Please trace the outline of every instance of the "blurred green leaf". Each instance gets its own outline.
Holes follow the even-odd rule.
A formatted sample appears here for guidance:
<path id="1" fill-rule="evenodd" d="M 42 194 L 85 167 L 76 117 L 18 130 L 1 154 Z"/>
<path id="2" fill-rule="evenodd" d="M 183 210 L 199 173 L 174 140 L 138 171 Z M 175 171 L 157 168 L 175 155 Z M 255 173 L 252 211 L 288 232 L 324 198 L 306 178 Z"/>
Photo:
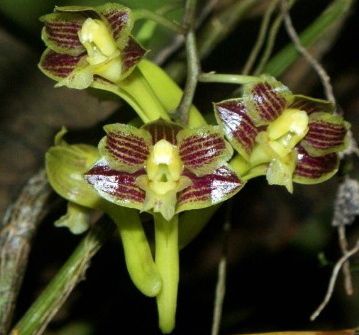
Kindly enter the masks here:
<path id="1" fill-rule="evenodd" d="M 319 40 L 322 36 L 326 34 L 333 24 L 344 18 L 353 4 L 354 0 L 335 0 L 324 11 L 311 25 L 300 34 L 300 39 L 303 46 L 308 47 L 312 45 Z M 290 43 L 273 57 L 272 58 L 265 68 L 263 72 L 268 73 L 276 77 L 281 75 L 300 55 L 293 44 Z"/>

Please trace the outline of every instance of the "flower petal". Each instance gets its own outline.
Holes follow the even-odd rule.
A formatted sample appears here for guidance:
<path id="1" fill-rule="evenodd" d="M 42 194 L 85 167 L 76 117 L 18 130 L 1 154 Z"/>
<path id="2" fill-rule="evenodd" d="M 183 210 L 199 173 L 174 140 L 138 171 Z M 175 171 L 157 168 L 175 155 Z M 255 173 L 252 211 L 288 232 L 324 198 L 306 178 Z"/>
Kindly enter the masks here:
<path id="1" fill-rule="evenodd" d="M 333 176 L 337 172 L 339 163 L 339 159 L 337 154 L 333 153 L 328 154 L 323 156 L 317 157 L 310 156 L 303 148 L 299 147 L 297 149 L 297 159 L 296 168 L 293 175 L 293 181 L 298 183 L 305 184 L 314 184 L 322 182 L 327 180 Z"/>
<path id="2" fill-rule="evenodd" d="M 146 130 L 151 134 L 152 138 L 152 144 L 154 144 L 159 141 L 163 139 L 164 139 L 174 145 L 178 144 L 177 143 L 177 136 L 178 132 L 183 128 L 181 126 L 174 123 L 160 119 L 153 122 L 145 124 L 142 128 Z"/>
<path id="3" fill-rule="evenodd" d="M 130 35 L 130 33 L 133 27 L 134 21 L 131 10 L 126 7 L 116 3 L 107 3 L 106 5 L 100 6 L 94 8 L 98 14 L 100 14 L 108 24 L 112 32 L 112 34 L 116 42 L 120 49 L 124 48 Z"/>
<path id="4" fill-rule="evenodd" d="M 58 53 L 65 53 L 73 56 L 77 56 L 85 52 L 85 48 L 79 40 L 78 33 L 81 29 L 83 23 L 85 19 L 84 16 L 76 13 L 53 13 L 41 17 L 40 20 L 45 23 L 42 32 L 42 39 L 49 48 Z"/>
<path id="5" fill-rule="evenodd" d="M 56 53 L 50 49 L 46 49 L 42 55 L 39 63 L 39 67 L 42 72 L 49 77 L 54 80 L 59 81 L 67 77 L 81 64 L 84 59 L 84 55 L 74 56 L 69 55 L 65 54 Z"/>
<path id="6" fill-rule="evenodd" d="M 310 115 L 309 120 L 309 129 L 307 134 L 301 142 L 300 145 L 312 156 L 320 156 L 335 152 L 339 152 L 345 148 L 347 144 L 347 132 L 349 125 L 341 116 L 334 114 L 330 114 L 323 112 L 318 112 Z"/>
<path id="7" fill-rule="evenodd" d="M 120 77 L 124 78 L 128 76 L 132 71 L 137 64 L 143 57 L 146 54 L 147 50 L 145 49 L 131 37 L 128 40 L 126 45 L 122 51 L 121 55 L 122 57 L 122 76 Z"/>
<path id="8" fill-rule="evenodd" d="M 264 125 L 268 124 L 279 116 L 287 105 L 292 101 L 292 94 L 288 88 L 272 77 L 268 76 L 262 76 L 260 81 L 248 84 L 244 86 L 243 99 L 249 115 L 256 126 Z"/>
<path id="9" fill-rule="evenodd" d="M 137 128 L 130 125 L 122 124 L 116 124 L 105 125 L 104 129 L 107 134 L 99 143 L 99 148 L 100 154 L 106 158 L 112 168 L 125 172 L 132 173 L 144 167 L 144 164 L 148 157 L 150 151 L 151 141 L 151 136 L 146 130 Z"/>
<path id="10" fill-rule="evenodd" d="M 224 138 L 219 126 L 202 126 L 204 127 L 193 129 L 181 129 L 177 135 L 177 139 L 180 157 L 186 168 L 198 176 L 210 173 L 222 165 L 230 159 L 233 153 L 232 147 L 224 139 Z"/>
<path id="11" fill-rule="evenodd" d="M 144 174 L 144 170 L 141 170 L 134 173 L 129 173 L 113 169 L 105 159 L 102 159 L 95 164 L 89 171 L 85 173 L 85 178 L 89 184 L 96 189 L 100 196 L 109 201 L 118 205 L 131 208 L 142 209 L 145 198 L 145 192 L 136 185 L 136 178 L 139 176 Z"/>
<path id="12" fill-rule="evenodd" d="M 236 194 L 244 185 L 244 184 L 228 166 L 223 165 L 212 173 L 199 177 L 188 171 L 183 174 L 192 180 L 192 185 L 183 190 L 178 194 L 177 213 L 187 210 L 197 209 L 211 206 L 224 201 Z"/>
<path id="13" fill-rule="evenodd" d="M 242 99 L 230 99 L 232 100 L 227 100 L 214 104 L 215 114 L 218 123 L 222 127 L 227 138 L 235 149 L 246 159 L 248 160 L 251 152 L 255 144 L 255 140 L 259 130 L 253 123 L 251 119 L 248 115 L 248 113 Z"/>
<path id="14" fill-rule="evenodd" d="M 294 99 L 292 103 L 288 106 L 288 108 L 299 109 L 304 111 L 309 115 L 313 113 L 320 112 L 324 112 L 332 114 L 335 110 L 335 106 L 330 101 L 319 99 L 317 99 L 301 95 L 294 95 Z"/>

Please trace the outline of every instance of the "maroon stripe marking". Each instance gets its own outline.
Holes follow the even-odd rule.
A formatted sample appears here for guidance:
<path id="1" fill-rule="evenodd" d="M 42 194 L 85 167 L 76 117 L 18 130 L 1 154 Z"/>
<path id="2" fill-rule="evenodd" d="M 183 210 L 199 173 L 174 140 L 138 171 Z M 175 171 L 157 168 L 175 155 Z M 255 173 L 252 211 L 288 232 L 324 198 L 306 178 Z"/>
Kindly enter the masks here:
<path id="1" fill-rule="evenodd" d="M 204 148 L 185 155 L 180 154 L 181 158 L 185 163 L 187 166 L 187 164 L 192 165 L 192 161 L 207 159 L 211 159 L 221 154 L 223 150 L 225 147 L 225 145 L 221 143 L 216 146 L 214 146 L 210 148 Z"/>
<path id="2" fill-rule="evenodd" d="M 260 115 L 264 120 L 269 121 L 273 120 L 276 116 L 276 112 L 270 104 L 268 100 L 262 93 L 263 87 L 262 83 L 261 85 L 256 85 L 254 91 L 255 89 L 255 93 L 254 102 L 258 111 L 259 111 Z"/>
<path id="3" fill-rule="evenodd" d="M 267 107 L 272 111 L 273 117 L 274 118 L 278 117 L 281 113 L 284 106 L 283 101 L 273 92 L 272 88 L 268 83 L 264 83 L 261 87 L 262 95 L 263 98 L 265 98 Z"/>
<path id="4" fill-rule="evenodd" d="M 147 150 L 147 146 L 145 142 L 143 140 L 142 146 L 140 146 L 136 143 L 132 143 L 129 141 L 123 140 L 119 140 L 112 137 L 107 137 L 107 144 L 118 150 L 131 151 L 132 151 L 136 154 L 146 158 L 150 152 Z"/>
<path id="5" fill-rule="evenodd" d="M 314 178 L 312 179 L 318 178 L 324 174 L 328 173 L 336 167 L 337 163 L 338 156 L 334 153 L 328 154 L 324 156 L 318 157 L 313 157 L 308 155 L 303 148 L 299 147 L 298 150 L 298 159 L 296 168 L 295 173 L 296 174 L 303 177 Z"/>
<path id="6" fill-rule="evenodd" d="M 129 156 L 124 153 L 117 150 L 113 150 L 113 149 L 107 146 L 106 149 L 117 159 L 124 162 L 129 165 L 139 165 L 144 163 L 144 160 L 139 159 Z"/>
<path id="7" fill-rule="evenodd" d="M 266 95 L 272 104 L 275 109 L 280 110 L 284 108 L 286 104 L 286 103 L 285 99 L 278 94 L 275 90 L 275 89 L 271 87 L 268 83 L 265 83 L 265 87 L 268 89 L 265 92 Z"/>
<path id="8" fill-rule="evenodd" d="M 206 139 L 202 138 L 203 142 L 200 143 L 198 142 L 194 144 L 190 143 L 182 143 L 180 147 L 180 153 L 182 157 L 186 157 L 188 155 L 192 155 L 197 150 L 201 150 L 205 149 L 206 150 L 210 150 L 214 147 L 220 146 L 225 149 L 225 143 L 223 139 L 218 137 L 212 136 L 212 138 L 208 137 Z"/>
<path id="9" fill-rule="evenodd" d="M 108 138 L 118 143 L 123 143 L 130 146 L 135 148 L 140 152 L 145 153 L 143 154 L 148 154 L 148 149 L 145 140 L 135 135 L 127 135 L 124 133 L 117 133 L 111 132 L 107 134 L 107 138 Z"/>
<path id="10" fill-rule="evenodd" d="M 346 132 L 346 130 L 344 126 L 340 125 L 336 125 L 328 123 L 320 122 L 311 122 L 309 125 L 309 130 L 312 131 L 318 131 L 327 133 L 337 134 L 342 132 Z"/>

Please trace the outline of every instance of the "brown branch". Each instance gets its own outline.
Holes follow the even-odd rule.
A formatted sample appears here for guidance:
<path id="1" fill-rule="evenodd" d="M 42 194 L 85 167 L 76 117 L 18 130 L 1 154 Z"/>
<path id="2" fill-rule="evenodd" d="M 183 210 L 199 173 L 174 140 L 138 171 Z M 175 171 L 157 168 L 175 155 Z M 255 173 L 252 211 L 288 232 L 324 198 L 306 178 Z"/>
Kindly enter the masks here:
<path id="1" fill-rule="evenodd" d="M 287 0 L 282 0 L 282 13 L 284 20 L 285 25 L 287 32 L 294 44 L 296 48 L 303 56 L 312 66 L 319 76 L 325 91 L 326 98 L 331 101 L 335 106 L 336 102 L 329 76 L 321 64 L 308 52 L 306 48 L 302 45 L 298 35 L 292 23 L 292 21 L 288 11 L 288 5 Z"/>
<path id="2" fill-rule="evenodd" d="M 320 314 L 327 305 L 332 297 L 336 281 L 339 273 L 342 267 L 348 259 L 356 253 L 359 252 L 359 240 L 358 240 L 355 245 L 355 246 L 339 259 L 334 268 L 330 279 L 327 291 L 322 303 L 319 306 L 310 317 L 311 321 L 314 321 Z"/>
<path id="3" fill-rule="evenodd" d="M 26 268 L 32 239 L 41 220 L 51 191 L 47 182 L 45 172 L 41 170 L 29 180 L 22 190 L 19 196 L 15 202 L 7 211 L 0 228 L 0 334 L 7 334 L 12 318 L 18 294 Z"/>

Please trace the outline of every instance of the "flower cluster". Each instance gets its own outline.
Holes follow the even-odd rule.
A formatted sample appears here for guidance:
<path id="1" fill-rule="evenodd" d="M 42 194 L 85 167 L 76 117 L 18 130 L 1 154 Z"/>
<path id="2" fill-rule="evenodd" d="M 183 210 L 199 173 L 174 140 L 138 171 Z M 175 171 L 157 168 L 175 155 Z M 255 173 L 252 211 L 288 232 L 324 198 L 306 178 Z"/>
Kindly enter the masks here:
<path id="1" fill-rule="evenodd" d="M 338 152 L 343 150 L 347 144 L 347 132 L 349 125 L 342 117 L 336 114 L 333 104 L 327 101 L 292 94 L 288 88 L 270 76 L 262 76 L 255 82 L 245 85 L 242 97 L 223 101 L 214 104 L 217 121 L 222 127 L 229 141 L 244 159 L 247 165 L 246 173 L 250 176 L 265 174 L 269 184 L 285 185 L 291 193 L 293 182 L 308 184 L 318 183 L 329 179 L 338 170 Z"/>
<path id="2" fill-rule="evenodd" d="M 47 47 L 40 60 L 39 67 L 46 75 L 58 82 L 57 86 L 66 86 L 72 88 L 81 89 L 89 87 L 95 80 L 104 80 L 115 84 L 129 75 L 146 52 L 134 39 L 130 34 L 133 26 L 133 18 L 130 9 L 121 5 L 113 3 L 109 3 L 102 6 L 94 7 L 69 6 L 63 7 L 56 7 L 54 13 L 43 16 L 41 20 L 44 24 L 42 37 Z"/>
<path id="3" fill-rule="evenodd" d="M 243 184 L 226 163 L 233 154 L 232 148 L 224 139 L 218 126 L 207 126 L 195 129 L 185 129 L 174 123 L 159 120 L 145 125 L 140 129 L 124 124 L 112 124 L 104 127 L 107 134 L 99 143 L 99 152 L 102 157 L 85 175 L 86 180 L 96 189 L 103 198 L 115 204 L 136 209 L 161 213 L 165 219 L 170 220 L 175 214 L 185 210 L 204 208 L 226 200 L 240 190 Z"/>

